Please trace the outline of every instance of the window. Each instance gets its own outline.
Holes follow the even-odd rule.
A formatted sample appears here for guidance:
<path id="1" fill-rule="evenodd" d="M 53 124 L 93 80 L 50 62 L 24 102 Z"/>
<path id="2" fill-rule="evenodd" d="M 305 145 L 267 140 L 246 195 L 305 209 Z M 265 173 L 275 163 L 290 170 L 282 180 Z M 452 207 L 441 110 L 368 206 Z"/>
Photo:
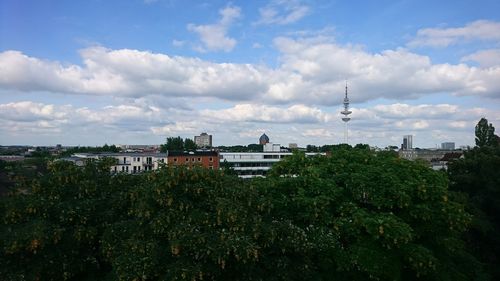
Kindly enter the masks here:
<path id="1" fill-rule="evenodd" d="M 187 158 L 186 157 L 185 162 L 189 162 L 189 158 Z"/>
<path id="2" fill-rule="evenodd" d="M 210 162 L 213 162 L 213 158 L 211 156 L 209 159 Z"/>
<path id="3" fill-rule="evenodd" d="M 138 167 L 138 171 L 141 171 L 141 167 L 139 165 Z"/>
<path id="4" fill-rule="evenodd" d="M 137 167 L 135 166 L 133 166 L 133 173 L 135 173 L 137 169 Z M 134 159 L 135 159 L 135 158 L 134 157 Z"/>
<path id="5" fill-rule="evenodd" d="M 192 159 L 191 157 L 191 161 L 194 162 L 195 160 L 194 156 Z"/>
<path id="6" fill-rule="evenodd" d="M 197 159 L 198 162 L 201 162 L 201 158 L 199 156 Z"/>
<path id="7" fill-rule="evenodd" d="M 129 170 L 129 167 L 128 166 L 124 167 L 126 168 L 126 172 L 130 171 Z"/>
<path id="8" fill-rule="evenodd" d="M 125 167 L 123 165 L 121 168 L 122 172 L 124 172 Z"/>
<path id="9" fill-rule="evenodd" d="M 126 157 L 123 157 L 123 164 L 127 163 L 126 162 Z"/>
<path id="10" fill-rule="evenodd" d="M 267 154 L 269 155 L 264 155 L 264 157 L 262 158 L 267 159 L 278 159 L 279 157 L 279 155 L 273 155 Z"/>
<path id="11" fill-rule="evenodd" d="M 174 158 L 173 161 L 176 162 L 177 162 L 177 158 Z"/>

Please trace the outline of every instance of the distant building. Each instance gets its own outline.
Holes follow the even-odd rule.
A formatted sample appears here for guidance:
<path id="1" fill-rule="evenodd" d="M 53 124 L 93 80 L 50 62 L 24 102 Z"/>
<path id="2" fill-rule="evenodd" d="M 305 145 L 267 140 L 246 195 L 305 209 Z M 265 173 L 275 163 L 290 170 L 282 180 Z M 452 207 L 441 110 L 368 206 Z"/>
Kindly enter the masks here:
<path id="1" fill-rule="evenodd" d="M 448 150 L 438 149 L 414 149 L 412 150 L 400 150 L 398 154 L 400 158 L 403 158 L 409 160 L 414 160 L 419 159 L 424 160 L 429 163 L 433 163 L 441 161 L 445 155 L 448 155 L 444 158 L 447 163 L 449 158 L 450 159 L 457 156 L 461 156 L 461 152 L 452 153 Z"/>
<path id="2" fill-rule="evenodd" d="M 99 154 L 87 153 L 76 153 L 70 157 L 62 158 L 61 160 L 69 161 L 74 163 L 78 166 L 83 166 L 86 160 L 92 159 L 115 158 L 116 160 L 116 164 L 110 167 L 111 172 L 116 172 L 114 173 L 122 172 L 132 174 L 159 169 L 163 163 L 166 163 L 167 157 L 167 153 L 103 153 Z"/>
<path id="3" fill-rule="evenodd" d="M 265 177 L 267 173 L 275 163 L 279 162 L 282 159 L 292 155 L 292 152 L 280 152 L 279 150 L 276 152 L 220 152 L 220 163 L 227 163 L 236 173 L 241 178 Z M 324 153 L 305 153 L 306 157 L 310 157 L 318 155 L 327 155 Z"/>
<path id="4" fill-rule="evenodd" d="M 455 143 L 453 142 L 445 142 L 441 144 L 441 149 L 446 150 L 455 150 Z"/>
<path id="5" fill-rule="evenodd" d="M 25 157 L 24 156 L 16 155 L 1 155 L 0 158 L 0 160 L 8 162 L 21 161 L 25 159 Z"/>
<path id="6" fill-rule="evenodd" d="M 189 152 L 173 151 L 169 151 L 168 154 L 168 162 L 167 162 L 169 166 L 184 165 L 190 168 L 197 166 L 203 167 L 209 169 L 219 169 L 219 153 L 215 151 L 199 151 Z"/>
<path id="7" fill-rule="evenodd" d="M 212 147 L 212 135 L 208 135 L 207 133 L 203 132 L 198 136 L 194 136 L 194 141 L 197 147 L 202 148 L 207 148 Z"/>
<path id="8" fill-rule="evenodd" d="M 266 143 L 263 147 L 263 152 L 280 152 L 281 150 L 281 148 L 280 144 Z"/>
<path id="9" fill-rule="evenodd" d="M 289 143 L 289 148 L 292 149 L 297 149 L 298 147 L 297 143 Z"/>
<path id="10" fill-rule="evenodd" d="M 448 166 L 449 163 L 457 160 L 464 157 L 462 152 L 447 152 L 449 153 L 445 153 L 443 157 L 437 161 L 435 161 L 431 162 L 431 165 L 432 169 L 437 170 L 443 170 L 441 169 L 447 170 Z"/>
<path id="11" fill-rule="evenodd" d="M 264 145 L 268 143 L 269 143 L 269 138 L 264 132 L 264 135 L 263 133 L 259 139 L 259 144 Z"/>
<path id="12" fill-rule="evenodd" d="M 122 151 L 127 152 L 151 152 L 149 153 L 159 152 L 160 150 L 160 145 L 147 144 L 143 145 L 135 145 L 119 144 L 121 145 L 117 145 L 121 148 Z"/>
<path id="13" fill-rule="evenodd" d="M 401 146 L 401 149 L 404 150 L 412 150 L 413 148 L 412 139 L 412 135 L 405 135 L 403 138 L 403 142 Z"/>

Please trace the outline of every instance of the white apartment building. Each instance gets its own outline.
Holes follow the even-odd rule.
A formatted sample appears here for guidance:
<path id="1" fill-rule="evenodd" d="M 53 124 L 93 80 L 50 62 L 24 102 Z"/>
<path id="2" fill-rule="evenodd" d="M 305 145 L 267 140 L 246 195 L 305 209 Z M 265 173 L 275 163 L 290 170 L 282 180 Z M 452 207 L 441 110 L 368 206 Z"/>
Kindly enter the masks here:
<path id="1" fill-rule="evenodd" d="M 81 153 L 76 153 L 78 154 L 73 154 L 71 158 L 76 159 L 102 159 L 106 157 L 114 158 L 117 160 L 116 165 L 111 166 L 110 169 L 111 172 L 122 172 L 131 174 L 138 173 L 145 171 L 149 171 L 158 169 L 163 163 L 167 164 L 167 153 L 105 153 L 101 154 Z"/>
<path id="2" fill-rule="evenodd" d="M 281 152 L 277 151 L 263 152 L 219 152 L 220 164 L 221 168 L 226 163 L 230 165 L 240 178 L 264 177 L 274 164 L 287 157 L 293 154 L 292 152 Z M 321 155 L 325 155 L 325 153 L 306 153 L 307 156 Z"/>

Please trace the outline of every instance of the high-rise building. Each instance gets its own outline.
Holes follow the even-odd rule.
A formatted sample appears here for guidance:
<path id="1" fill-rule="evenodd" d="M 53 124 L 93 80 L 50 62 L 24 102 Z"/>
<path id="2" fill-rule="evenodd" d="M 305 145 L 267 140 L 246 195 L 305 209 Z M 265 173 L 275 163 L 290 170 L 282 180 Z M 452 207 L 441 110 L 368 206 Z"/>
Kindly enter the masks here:
<path id="1" fill-rule="evenodd" d="M 269 138 L 264 132 L 264 135 L 263 133 L 259 139 L 259 144 L 264 145 L 268 143 L 269 143 Z"/>
<path id="2" fill-rule="evenodd" d="M 208 134 L 204 132 L 199 135 L 200 136 L 195 136 L 194 139 L 195 144 L 200 148 L 205 148 L 212 147 L 212 135 L 208 135 Z"/>
<path id="3" fill-rule="evenodd" d="M 446 150 L 454 150 L 455 148 L 455 143 L 453 142 L 445 142 L 441 144 L 441 149 Z"/>
<path id="4" fill-rule="evenodd" d="M 401 146 L 401 149 L 404 150 L 412 150 L 413 148 L 412 139 L 412 135 L 407 135 L 403 136 L 403 142 Z"/>

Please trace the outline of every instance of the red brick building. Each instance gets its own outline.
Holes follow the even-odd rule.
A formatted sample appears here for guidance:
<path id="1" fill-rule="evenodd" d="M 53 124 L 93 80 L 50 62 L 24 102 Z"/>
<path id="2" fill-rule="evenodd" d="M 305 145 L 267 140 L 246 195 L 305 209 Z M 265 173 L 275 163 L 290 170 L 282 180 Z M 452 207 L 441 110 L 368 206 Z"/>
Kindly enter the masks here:
<path id="1" fill-rule="evenodd" d="M 219 169 L 219 156 L 218 152 L 214 151 L 200 151 L 190 152 L 172 151 L 168 151 L 167 162 L 167 166 L 185 165 L 189 167 L 200 166 L 209 169 Z"/>

